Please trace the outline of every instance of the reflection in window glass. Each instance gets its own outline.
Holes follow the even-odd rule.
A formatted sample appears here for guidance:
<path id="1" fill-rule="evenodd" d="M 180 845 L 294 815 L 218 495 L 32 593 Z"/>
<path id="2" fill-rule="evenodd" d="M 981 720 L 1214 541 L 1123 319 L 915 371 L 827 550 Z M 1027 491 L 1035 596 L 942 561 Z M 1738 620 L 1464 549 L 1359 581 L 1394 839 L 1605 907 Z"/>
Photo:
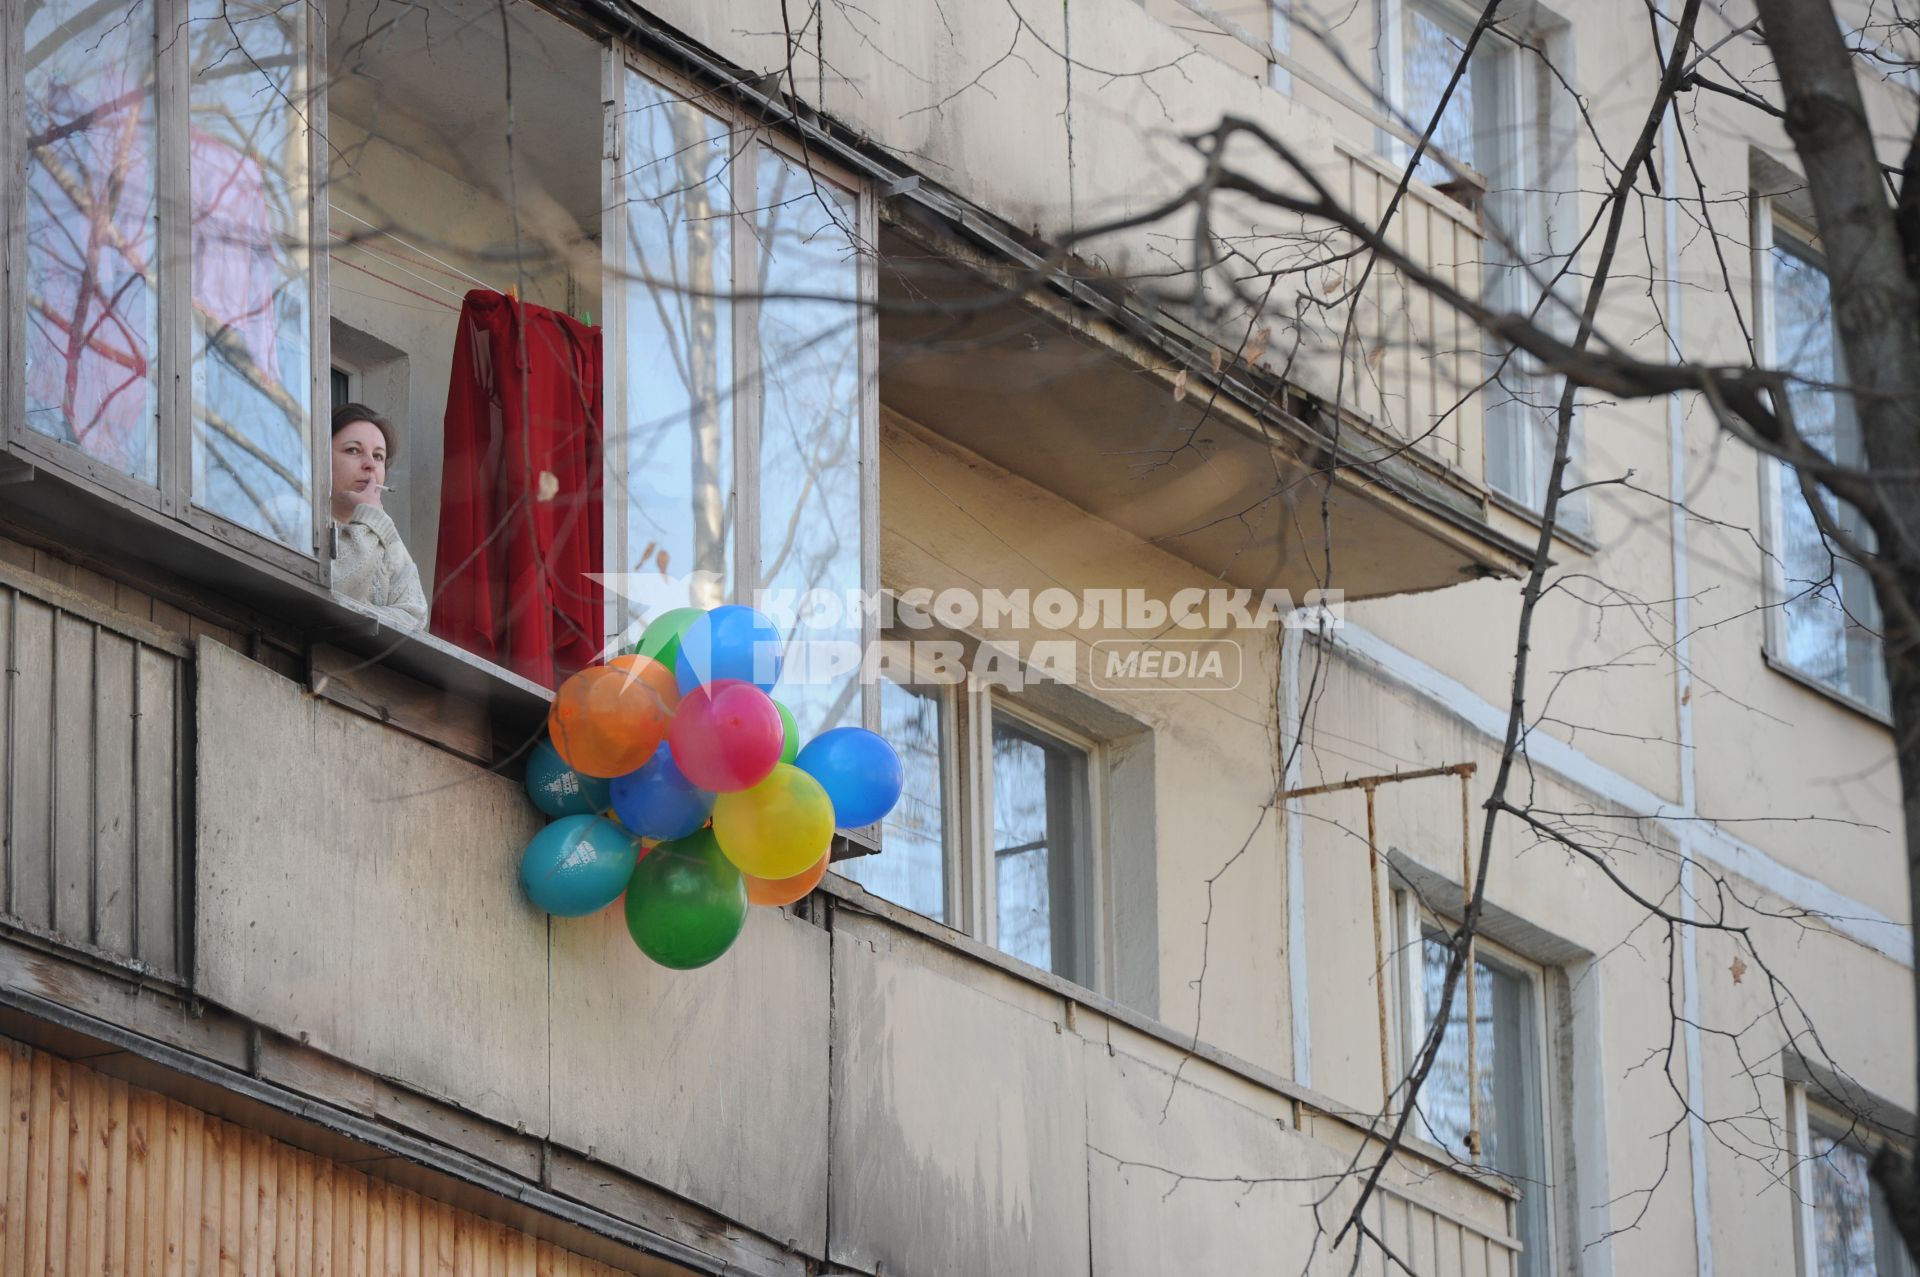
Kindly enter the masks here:
<path id="1" fill-rule="evenodd" d="M 996 887 L 998 947 L 1016 958 L 1085 984 L 1092 980 L 1091 963 L 1082 946 L 1089 931 L 1084 900 L 1086 885 L 1087 756 L 1084 752 L 1014 718 L 996 712 L 992 729 L 992 824 L 990 841 Z"/>
<path id="2" fill-rule="evenodd" d="M 945 890 L 946 795 L 943 770 L 944 700 L 938 687 L 904 685 L 884 679 L 880 685 L 881 733 L 901 757 L 904 779 L 901 799 L 881 825 L 882 854 L 842 861 L 835 868 L 873 893 L 937 921 L 947 921 Z"/>
<path id="3" fill-rule="evenodd" d="M 1791 473 L 1782 480 L 1780 534 L 1776 548 L 1785 578 L 1786 660 L 1801 672 L 1883 710 L 1889 699 L 1880 639 L 1881 614 L 1866 569 L 1829 546 Z M 1848 465 L 1863 464 L 1858 423 L 1847 395 L 1836 389 L 1847 379 L 1832 319 L 1830 285 L 1822 266 L 1786 237 L 1777 235 L 1772 253 L 1774 354 L 1777 364 L 1798 379 L 1788 392 L 1795 422 L 1802 435 L 1820 452 Z M 1872 530 L 1854 509 L 1827 495 L 1827 510 L 1842 529 L 1866 546 L 1873 545 Z"/>
<path id="4" fill-rule="evenodd" d="M 311 548 L 311 314 L 309 289 L 307 8 L 261 0 L 193 0 L 187 32 L 192 74 L 189 146 L 192 223 L 193 492 L 195 504 L 291 547 Z"/>
<path id="5" fill-rule="evenodd" d="M 748 290 L 756 297 L 760 399 L 760 589 L 798 601 L 819 590 L 837 600 L 825 614 L 803 610 L 789 632 L 788 670 L 825 672 L 825 648 L 809 659 L 802 643 L 858 644 L 861 618 L 840 606 L 861 586 L 860 465 L 861 378 L 858 307 L 857 207 L 855 201 L 764 144 L 757 148 L 757 195 L 751 224 L 757 270 Z M 791 676 L 780 693 L 806 739 L 832 727 L 860 724 L 861 707 L 856 669 L 831 680 Z"/>
<path id="6" fill-rule="evenodd" d="M 1884 1197 L 1871 1180 L 1867 1154 L 1837 1134 L 1814 1127 L 1811 1134 L 1814 1240 L 1818 1277 L 1913 1277 L 1915 1269 L 1888 1215 Z"/>
<path id="7" fill-rule="evenodd" d="M 1424 6 L 1410 3 L 1406 9 L 1405 54 L 1406 118 L 1416 133 L 1425 127 L 1453 75 L 1465 45 L 1465 34 Z M 1476 107 L 1485 114 L 1485 86 L 1480 84 L 1483 59 L 1477 55 L 1455 87 L 1432 138 L 1433 145 L 1467 166 L 1485 173 L 1490 156 L 1481 155 L 1476 147 Z M 1453 180 L 1444 165 L 1424 155 L 1415 176 L 1439 186 Z"/>
<path id="8" fill-rule="evenodd" d="M 155 355 L 156 351 L 154 13 L 150 0 L 110 5 L 48 0 L 27 8 L 24 35 L 26 161 L 26 420 L 34 431 L 72 444 L 100 462 L 146 483 L 157 481 Z"/>
<path id="9" fill-rule="evenodd" d="M 732 204 L 728 191 L 730 141 L 726 125 L 657 85 L 628 71 L 620 186 L 626 214 L 609 232 L 624 235 L 627 279 L 625 314 L 626 401 L 623 414 L 609 413 L 607 448 L 625 494 L 608 508 L 613 528 L 609 571 L 682 580 L 703 572 L 700 582 L 672 597 L 621 600 L 615 628 L 635 627 L 647 616 L 677 605 L 713 606 L 726 601 L 730 587 L 733 469 Z"/>
<path id="10" fill-rule="evenodd" d="M 1519 1212 L 1520 1237 L 1527 1246 L 1520 1265 L 1523 1275 L 1550 1272 L 1544 1153 L 1539 1113 L 1539 1062 L 1532 981 L 1526 975 L 1480 958 L 1475 963 L 1476 1058 L 1482 1150 L 1479 1162 L 1509 1176 L 1523 1191 Z M 1469 1160 L 1470 1107 L 1468 1097 L 1466 989 L 1457 986 L 1439 1050 L 1418 1101 L 1427 1137 L 1463 1161 Z M 1422 942 L 1422 983 L 1429 1028 L 1441 1002 L 1449 954 L 1446 938 L 1429 932 Z"/>

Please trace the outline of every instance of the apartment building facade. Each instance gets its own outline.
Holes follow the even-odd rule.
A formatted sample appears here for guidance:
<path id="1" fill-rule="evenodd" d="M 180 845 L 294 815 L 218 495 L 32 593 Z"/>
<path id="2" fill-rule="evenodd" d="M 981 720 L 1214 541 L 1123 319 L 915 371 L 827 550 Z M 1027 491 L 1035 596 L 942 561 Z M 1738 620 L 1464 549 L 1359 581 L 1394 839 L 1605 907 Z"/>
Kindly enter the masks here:
<path id="1" fill-rule="evenodd" d="M 1523 582 L 1540 540 L 1557 381 L 1506 357 L 1419 283 L 1268 202 L 1207 203 L 1216 256 L 1194 272 L 1196 139 L 1229 118 L 1257 125 L 1435 280 L 1522 309 L 1556 263 L 1591 263 L 1589 224 L 1650 101 L 1667 28 L 1623 3 L 1504 10 L 1406 189 L 1410 119 L 1432 111 L 1479 16 L 1446 0 L 1390 0 L 1337 13 L 1183 0 L 979 0 L 882 6 L 557 0 L 412 4 L 29 0 L 0 9 L 5 221 L 0 549 L 4 813 L 0 1270 L 941 1274 L 1350 1271 L 1518 1274 L 1907 1272 L 1863 1169 L 1872 1149 L 1912 1134 L 1915 1024 L 1898 784 L 1865 578 L 1825 554 L 1791 479 L 1687 399 L 1580 403 L 1581 478 L 1550 544 L 1554 586 L 1534 616 L 1526 752 L 1490 847 L 1476 956 L 1406 1136 L 1352 1232 L 1340 1228 L 1397 1113 L 1474 880 L 1511 698 Z M 759 912 L 720 963 L 687 973 L 650 966 L 613 913 L 550 919 L 519 894 L 516 856 L 541 823 L 518 778 L 553 694 L 508 640 L 478 652 L 442 636 L 439 610 L 497 539 L 554 548 L 545 508 L 589 528 L 596 583 L 562 582 L 553 615 L 603 614 L 610 651 L 666 603 L 890 594 L 896 607 L 797 612 L 808 637 L 896 654 L 878 679 L 829 663 L 790 699 L 805 729 L 863 721 L 903 753 L 907 799 L 883 827 L 841 836 L 826 884 L 799 905 Z M 1828 281 L 1790 144 L 1733 96 L 1698 94 L 1660 127 L 1665 189 L 1631 220 L 1600 331 L 1648 358 L 1762 359 L 1835 384 Z M 336 594 L 323 419 L 351 400 L 398 423 L 384 505 L 436 609 L 421 629 Z M 589 481 L 499 455 L 502 404 L 543 394 L 531 326 L 500 360 L 492 430 L 455 438 L 481 310 L 503 298 L 594 352 L 555 381 L 594 439 Z M 1730 79 L 1764 80 L 1766 51 L 1728 14 L 1700 28 Z M 1811 397 L 1837 456 L 1851 445 L 1844 394 Z M 1302 176 L 1252 147 L 1234 160 L 1292 194 Z M 1912 115 L 1910 86 L 1869 77 L 1874 110 Z"/>

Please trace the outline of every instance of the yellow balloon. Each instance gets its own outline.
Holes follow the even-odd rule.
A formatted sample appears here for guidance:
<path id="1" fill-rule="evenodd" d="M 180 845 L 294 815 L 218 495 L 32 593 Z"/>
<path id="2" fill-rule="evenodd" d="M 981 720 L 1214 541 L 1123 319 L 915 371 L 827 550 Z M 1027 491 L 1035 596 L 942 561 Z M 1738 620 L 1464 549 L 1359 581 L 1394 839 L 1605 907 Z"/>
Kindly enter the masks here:
<path id="1" fill-rule="evenodd" d="M 813 777 L 790 764 L 778 764 L 766 779 L 749 789 L 718 795 L 713 812 L 713 830 L 723 853 L 744 874 L 763 879 L 785 879 L 806 872 L 828 851 L 834 829 L 831 799 Z"/>

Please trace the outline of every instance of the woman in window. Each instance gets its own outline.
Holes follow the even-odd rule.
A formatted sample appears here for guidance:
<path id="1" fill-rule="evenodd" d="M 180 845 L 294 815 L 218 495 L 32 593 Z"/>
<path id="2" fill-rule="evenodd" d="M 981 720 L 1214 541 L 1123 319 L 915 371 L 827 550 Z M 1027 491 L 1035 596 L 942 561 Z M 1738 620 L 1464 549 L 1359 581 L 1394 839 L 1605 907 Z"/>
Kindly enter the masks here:
<path id="1" fill-rule="evenodd" d="M 332 583 L 335 594 L 371 609 L 383 623 L 402 630 L 417 630 L 425 626 L 429 612 L 417 569 L 390 516 L 381 508 L 387 464 L 395 453 L 393 424 L 383 416 L 361 404 L 344 404 L 333 413 L 331 512 L 337 534 Z"/>

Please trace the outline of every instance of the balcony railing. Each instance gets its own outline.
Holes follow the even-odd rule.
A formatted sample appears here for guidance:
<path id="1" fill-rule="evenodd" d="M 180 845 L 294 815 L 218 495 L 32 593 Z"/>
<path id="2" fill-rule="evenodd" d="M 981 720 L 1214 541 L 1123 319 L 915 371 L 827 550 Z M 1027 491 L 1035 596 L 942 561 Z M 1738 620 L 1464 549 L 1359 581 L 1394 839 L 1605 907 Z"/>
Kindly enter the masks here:
<path id="1" fill-rule="evenodd" d="M 4 786 L 4 856 L 0 860 L 0 924 L 167 981 L 181 979 L 186 961 L 182 884 L 186 789 L 191 783 L 189 649 L 180 637 L 31 574 L 0 563 L 0 656 L 4 656 L 4 681 L 0 683 L 0 786 Z"/>

